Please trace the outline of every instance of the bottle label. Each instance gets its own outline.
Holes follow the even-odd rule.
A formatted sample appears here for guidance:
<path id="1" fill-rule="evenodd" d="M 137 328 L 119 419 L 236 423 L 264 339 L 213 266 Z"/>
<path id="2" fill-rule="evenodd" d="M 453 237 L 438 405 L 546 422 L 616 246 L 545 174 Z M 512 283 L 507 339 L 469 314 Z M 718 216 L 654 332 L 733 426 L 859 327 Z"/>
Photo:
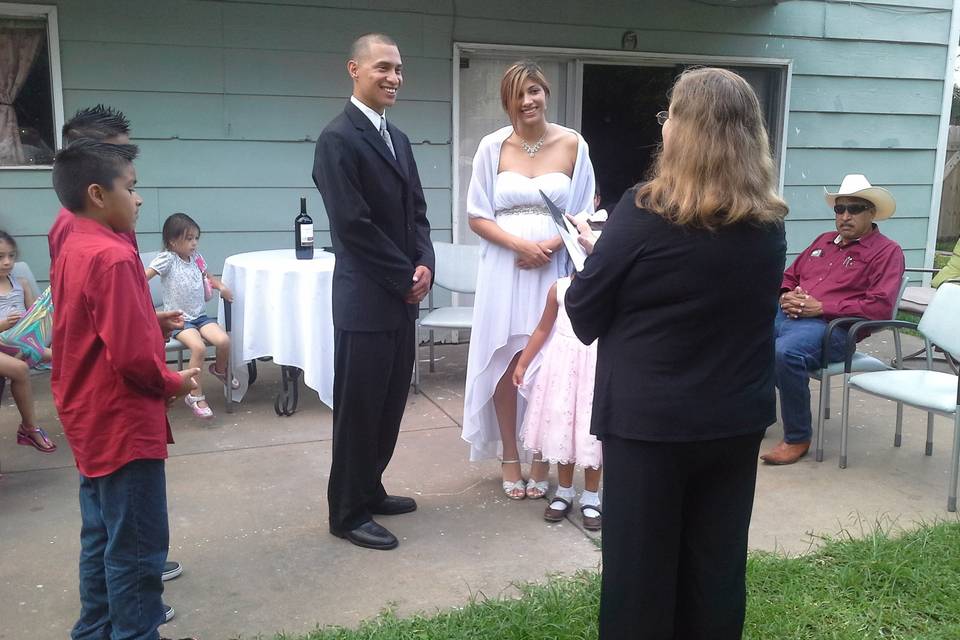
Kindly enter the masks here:
<path id="1" fill-rule="evenodd" d="M 300 247 L 312 247 L 314 242 L 314 237 L 313 224 L 302 224 L 300 227 Z"/>

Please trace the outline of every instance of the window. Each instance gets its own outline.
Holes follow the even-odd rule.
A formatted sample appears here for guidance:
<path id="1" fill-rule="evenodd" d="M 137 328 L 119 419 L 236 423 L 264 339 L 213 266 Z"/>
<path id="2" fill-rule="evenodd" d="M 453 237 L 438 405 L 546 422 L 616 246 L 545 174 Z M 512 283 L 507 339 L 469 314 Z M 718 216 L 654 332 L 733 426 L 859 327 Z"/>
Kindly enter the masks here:
<path id="1" fill-rule="evenodd" d="M 56 25 L 56 8 L 47 6 L 0 3 L 0 168 L 50 167 L 58 145 L 59 131 L 62 124 L 62 107 L 58 39 Z"/>

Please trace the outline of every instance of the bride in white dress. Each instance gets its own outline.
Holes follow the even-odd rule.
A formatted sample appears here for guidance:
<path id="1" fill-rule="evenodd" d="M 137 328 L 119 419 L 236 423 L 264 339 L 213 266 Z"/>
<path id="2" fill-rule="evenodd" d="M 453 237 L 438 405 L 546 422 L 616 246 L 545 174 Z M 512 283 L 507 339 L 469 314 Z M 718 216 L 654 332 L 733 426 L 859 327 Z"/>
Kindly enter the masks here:
<path id="1" fill-rule="evenodd" d="M 511 499 L 542 498 L 546 492 L 547 463 L 534 464 L 529 482 L 524 485 L 520 465 L 518 425 L 522 423 L 524 404 L 511 380 L 517 358 L 540 319 L 550 285 L 569 273 L 569 262 L 555 226 L 539 193 L 541 189 L 561 208 L 572 213 L 593 210 L 595 181 L 586 143 L 576 131 L 546 121 L 546 102 L 550 88 L 539 67 L 531 62 L 518 62 L 506 70 L 501 86 L 501 99 L 512 124 L 482 138 L 475 157 L 467 201 L 470 228 L 483 240 L 468 361 L 462 438 L 471 444 L 471 461 L 502 455 L 503 489 Z M 534 375 L 539 361 L 528 368 L 527 379 Z"/>

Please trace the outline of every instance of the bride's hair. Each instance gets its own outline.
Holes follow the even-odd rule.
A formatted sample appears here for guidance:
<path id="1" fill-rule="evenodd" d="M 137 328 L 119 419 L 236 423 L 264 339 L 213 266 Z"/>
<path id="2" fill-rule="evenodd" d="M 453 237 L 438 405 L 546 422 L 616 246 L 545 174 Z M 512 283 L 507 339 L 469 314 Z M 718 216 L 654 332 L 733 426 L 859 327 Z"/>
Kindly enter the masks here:
<path id="1" fill-rule="evenodd" d="M 661 148 L 652 169 L 649 181 L 637 188 L 635 203 L 680 225 L 712 229 L 739 222 L 769 223 L 782 221 L 789 208 L 777 193 L 774 164 L 770 154 L 768 137 L 757 97 L 748 83 L 736 73 L 720 68 L 695 68 L 684 71 L 670 91 L 669 143 Z"/>
<path id="2" fill-rule="evenodd" d="M 519 100 L 524 84 L 530 80 L 542 87 L 545 95 L 549 98 L 550 94 L 550 87 L 540 66 L 535 62 L 528 60 L 522 60 L 513 64 L 505 71 L 501 83 L 501 98 L 502 106 L 512 122 L 516 121 L 519 111 Z"/>

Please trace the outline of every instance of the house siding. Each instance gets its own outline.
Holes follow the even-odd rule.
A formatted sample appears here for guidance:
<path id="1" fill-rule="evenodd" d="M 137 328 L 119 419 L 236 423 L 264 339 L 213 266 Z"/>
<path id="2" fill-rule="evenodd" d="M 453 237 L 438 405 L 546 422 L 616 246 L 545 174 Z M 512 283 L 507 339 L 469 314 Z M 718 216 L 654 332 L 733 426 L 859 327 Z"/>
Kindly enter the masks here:
<path id="1" fill-rule="evenodd" d="M 835 187 L 845 172 L 864 172 L 875 183 L 890 187 L 899 201 L 898 214 L 882 228 L 903 246 L 910 266 L 923 264 L 931 205 L 937 190 L 934 179 L 951 16 L 952 0 L 874 1 L 855 4 L 801 0 L 760 7 L 728 8 L 688 1 L 612 0 L 603 3 L 568 0 L 520 4 L 510 0 L 343 0 L 163 0 L 57 0 L 58 11 L 65 115 L 100 101 L 123 110 L 130 116 L 141 157 L 137 164 L 143 206 L 137 232 L 144 250 L 157 249 L 162 220 L 176 210 L 195 217 L 203 229 L 202 250 L 215 271 L 231 253 L 289 246 L 298 197 L 305 194 L 318 229 L 317 243 L 329 245 L 326 217 L 310 176 L 315 136 L 342 107 L 351 89 L 344 70 L 346 49 L 357 34 L 383 28 L 399 41 L 404 58 L 405 85 L 390 118 L 410 136 L 424 185 L 435 239 L 450 240 L 452 224 L 452 54 L 454 41 L 618 51 L 624 30 L 637 32 L 640 52 L 791 59 L 793 63 L 785 147 L 784 194 L 792 210 L 786 227 L 791 255 L 834 222 L 822 199 L 823 185 Z M 19 239 L 23 255 L 42 282 L 47 276 L 46 233 L 58 207 L 47 170 L 0 170 L 0 225 Z"/>

